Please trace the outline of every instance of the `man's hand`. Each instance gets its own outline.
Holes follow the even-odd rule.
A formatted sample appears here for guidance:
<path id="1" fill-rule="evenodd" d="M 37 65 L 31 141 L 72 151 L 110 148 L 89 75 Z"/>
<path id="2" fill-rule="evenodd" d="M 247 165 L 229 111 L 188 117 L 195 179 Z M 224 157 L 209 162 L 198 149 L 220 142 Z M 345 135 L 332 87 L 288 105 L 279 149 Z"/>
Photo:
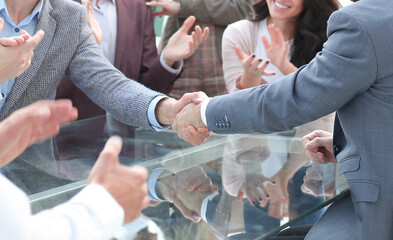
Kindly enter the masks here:
<path id="1" fill-rule="evenodd" d="M 334 156 L 333 151 L 333 135 L 332 133 L 320 130 L 316 130 L 307 135 L 302 138 L 302 143 L 304 147 L 304 150 L 306 154 L 313 162 L 317 163 L 322 164 L 330 162 L 337 162 Z"/>
<path id="2" fill-rule="evenodd" d="M 177 115 L 175 120 L 172 125 L 172 129 L 177 132 L 179 138 L 180 138 L 195 145 L 199 145 L 203 143 L 208 136 L 206 134 L 210 135 L 210 131 L 207 130 L 207 126 L 203 122 L 201 118 L 200 107 L 201 109 L 201 103 L 190 103 L 181 110 Z"/>
<path id="3" fill-rule="evenodd" d="M 30 66 L 33 55 L 33 51 L 40 41 L 43 39 L 44 33 L 42 30 L 38 30 L 32 38 L 26 31 L 22 30 L 21 32 L 21 36 L 16 37 L 4 38 L 0 38 L 0 84 L 8 80 L 16 77 L 23 73 L 26 69 Z M 0 18 L 0 33 L 2 29 L 4 24 L 3 19 Z"/>
<path id="4" fill-rule="evenodd" d="M 149 200 L 146 194 L 147 194 L 148 188 L 146 182 L 148 175 L 147 169 L 138 166 L 130 168 L 120 164 L 118 159 L 122 146 L 122 141 L 120 137 L 115 136 L 110 138 L 107 142 L 103 150 L 98 158 L 89 175 L 88 180 L 88 184 L 98 184 L 102 186 L 112 195 L 125 211 L 124 223 L 130 222 L 140 216 L 141 210 L 145 208 L 149 205 Z"/>
<path id="5" fill-rule="evenodd" d="M 317 197 L 323 196 L 327 196 L 331 197 L 334 195 L 335 185 L 335 175 L 336 177 L 335 168 L 335 164 L 331 163 L 332 164 L 313 164 L 306 170 L 306 174 L 303 178 L 303 183 L 301 187 L 302 192 Z"/>
<path id="6" fill-rule="evenodd" d="M 178 125 L 173 125 L 175 120 L 180 111 L 185 107 L 190 108 L 188 107 L 193 106 L 189 103 L 196 104 L 200 104 L 203 100 L 208 98 L 205 93 L 201 92 L 195 92 L 193 93 L 188 93 L 184 94 L 180 100 L 176 100 L 172 98 L 166 98 L 160 101 L 157 105 L 155 113 L 156 117 L 158 121 L 161 125 L 172 125 L 173 130 L 175 130 L 180 138 L 192 144 L 197 145 L 204 143 L 206 139 L 210 137 L 210 131 L 207 130 L 206 126 L 199 124 L 201 126 L 197 128 L 190 124 L 182 126 L 178 130 Z M 200 113 L 198 113 L 199 118 L 200 120 Z"/>
<path id="7" fill-rule="evenodd" d="M 3 166 L 8 163 L 20 154 L 29 146 L 35 142 L 48 138 L 58 133 L 60 125 L 67 123 L 76 119 L 77 117 L 77 110 L 73 107 L 70 100 L 60 100 L 54 101 L 42 100 L 34 103 L 26 107 L 20 109 L 14 112 L 0 124 L 0 147 L 0 166 Z"/>
<path id="8" fill-rule="evenodd" d="M 147 6 L 154 7 L 160 7 L 164 9 L 162 10 L 153 12 L 153 17 L 167 15 L 171 16 L 179 14 L 181 9 L 180 7 L 180 3 L 174 1 L 162 0 L 154 0 L 146 3 Z"/>
<path id="9" fill-rule="evenodd" d="M 163 51 L 162 50 L 163 57 L 168 66 L 171 66 L 177 61 L 188 58 L 192 55 L 202 42 L 206 40 L 209 34 L 209 30 L 206 26 L 202 33 L 200 26 L 196 26 L 194 31 L 188 36 L 188 32 L 194 24 L 196 20 L 194 16 L 190 16 L 184 21 L 183 25 L 179 28 L 177 32 L 172 35 Z"/>
<path id="10" fill-rule="evenodd" d="M 102 29 L 101 28 L 99 24 L 94 15 L 94 13 L 92 7 L 92 0 L 82 0 L 81 3 L 84 7 L 85 6 L 88 12 L 88 23 L 90 27 L 93 31 L 93 34 L 99 46 L 101 44 L 103 37 Z"/>

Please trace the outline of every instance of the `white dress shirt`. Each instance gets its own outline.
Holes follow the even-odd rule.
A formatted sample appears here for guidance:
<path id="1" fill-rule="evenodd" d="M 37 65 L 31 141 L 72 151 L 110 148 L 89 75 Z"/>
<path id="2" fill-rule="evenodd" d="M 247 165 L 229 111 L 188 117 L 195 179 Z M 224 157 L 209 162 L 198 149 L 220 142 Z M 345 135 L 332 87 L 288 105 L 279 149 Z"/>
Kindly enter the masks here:
<path id="1" fill-rule="evenodd" d="M 124 218 L 124 211 L 112 196 L 102 187 L 91 183 L 69 201 L 52 209 L 43 211 L 35 215 L 32 215 L 29 200 L 25 193 L 18 188 L 1 174 L 0 177 L 0 213 L 0 233 L 1 239 L 24 240 L 47 240 L 57 240 L 100 239 L 110 239 L 121 226 Z"/>

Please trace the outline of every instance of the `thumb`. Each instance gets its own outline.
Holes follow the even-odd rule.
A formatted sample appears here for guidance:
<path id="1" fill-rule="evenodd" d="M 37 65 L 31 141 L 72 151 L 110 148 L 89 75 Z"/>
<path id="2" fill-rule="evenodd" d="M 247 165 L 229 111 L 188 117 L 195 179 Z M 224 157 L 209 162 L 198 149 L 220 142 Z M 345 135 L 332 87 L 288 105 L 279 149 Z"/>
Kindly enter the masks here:
<path id="1" fill-rule="evenodd" d="M 118 157 L 121 151 L 122 147 L 122 139 L 118 136 L 113 136 L 108 139 L 108 140 L 105 145 L 104 148 L 100 154 L 96 164 L 100 164 L 104 163 L 105 165 L 110 164 L 115 164 L 119 162 Z"/>
<path id="2" fill-rule="evenodd" d="M 181 32 L 186 33 L 188 32 L 195 22 L 196 20 L 197 19 L 193 16 L 189 16 L 184 22 L 180 29 Z"/>
<path id="3" fill-rule="evenodd" d="M 242 51 L 240 47 L 236 45 L 235 47 L 234 45 L 234 49 L 237 56 L 239 60 L 243 60 L 246 56 L 246 54 Z"/>

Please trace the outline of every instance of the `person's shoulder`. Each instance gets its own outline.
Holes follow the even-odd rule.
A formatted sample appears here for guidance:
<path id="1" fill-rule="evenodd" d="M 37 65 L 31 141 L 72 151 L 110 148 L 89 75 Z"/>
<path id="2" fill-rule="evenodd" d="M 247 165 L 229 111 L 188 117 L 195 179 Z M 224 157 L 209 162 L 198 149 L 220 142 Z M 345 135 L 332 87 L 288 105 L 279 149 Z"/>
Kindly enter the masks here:
<path id="1" fill-rule="evenodd" d="M 231 32 L 249 32 L 253 30 L 253 29 L 257 27 L 258 22 L 254 22 L 249 20 L 243 19 L 245 20 L 241 20 L 228 25 L 226 31 Z"/>
<path id="2" fill-rule="evenodd" d="M 49 2 L 55 13 L 70 17 L 75 16 L 75 14 L 80 14 L 80 13 L 84 8 L 84 6 L 77 2 L 72 0 L 49 0 Z"/>
<path id="3" fill-rule="evenodd" d="M 340 9 L 332 14 L 331 19 L 344 18 L 350 19 L 354 20 L 364 26 L 373 25 L 378 24 L 389 19 L 384 19 L 390 16 L 391 9 L 393 9 L 393 1 L 377 0 L 364 0 L 357 2 Z"/>

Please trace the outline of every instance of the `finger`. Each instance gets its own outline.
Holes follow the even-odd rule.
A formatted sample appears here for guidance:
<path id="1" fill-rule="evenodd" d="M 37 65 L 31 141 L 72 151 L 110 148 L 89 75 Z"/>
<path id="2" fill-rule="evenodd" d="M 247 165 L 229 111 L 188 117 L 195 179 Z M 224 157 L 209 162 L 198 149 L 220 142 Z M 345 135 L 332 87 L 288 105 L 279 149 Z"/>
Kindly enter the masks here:
<path id="1" fill-rule="evenodd" d="M 158 7 L 156 6 L 160 7 L 164 7 L 165 4 L 161 2 L 155 1 L 152 1 L 144 3 L 148 6 L 153 7 Z"/>
<path id="2" fill-rule="evenodd" d="M 198 127 L 197 130 L 198 132 L 208 134 L 210 135 L 211 134 L 211 130 L 210 132 L 207 127 Z"/>
<path id="3" fill-rule="evenodd" d="M 198 46 L 202 41 L 202 37 L 203 33 L 202 30 L 199 25 L 197 25 L 194 30 L 195 30 L 196 36 L 197 36 L 197 40 Z"/>
<path id="4" fill-rule="evenodd" d="M 189 16 L 184 22 L 180 29 L 180 31 L 184 33 L 185 34 L 187 34 L 190 29 L 193 25 L 195 23 L 196 19 L 194 16 Z"/>
<path id="5" fill-rule="evenodd" d="M 305 145 L 305 149 L 312 152 L 318 152 L 318 150 L 320 147 L 324 147 L 327 148 L 330 144 L 331 146 L 331 140 L 330 138 L 326 138 L 316 137 Z"/>
<path id="6" fill-rule="evenodd" d="M 208 27 L 205 27 L 203 31 L 202 41 L 204 41 L 208 38 L 209 34 L 210 31 Z"/>
<path id="7" fill-rule="evenodd" d="M 260 58 L 256 59 L 256 60 L 251 62 L 250 67 L 252 69 L 256 71 L 257 70 L 260 63 L 262 63 L 262 59 Z M 258 75 L 262 74 L 263 73 L 259 73 Z"/>
<path id="8" fill-rule="evenodd" d="M 196 128 L 192 126 L 188 126 L 186 129 L 185 140 L 195 145 L 200 145 L 206 141 L 206 139 L 210 137 L 210 133 L 200 133 Z"/>
<path id="9" fill-rule="evenodd" d="M 276 43 L 277 42 L 275 29 L 274 25 L 269 25 L 268 28 L 269 34 L 270 32 L 271 41 L 272 43 Z"/>
<path id="10" fill-rule="evenodd" d="M 17 45 L 20 45 L 24 43 L 25 41 L 25 39 L 21 36 L 16 36 L 11 38 L 14 39 L 16 41 Z"/>
<path id="11" fill-rule="evenodd" d="M 29 33 L 27 31 L 23 30 L 21 32 L 21 37 L 26 41 L 31 37 Z"/>
<path id="12" fill-rule="evenodd" d="M 113 136 L 108 139 L 108 140 L 105 145 L 104 148 L 100 154 L 98 160 L 97 159 L 97 163 L 98 165 L 101 161 L 101 164 L 107 164 L 110 162 L 115 163 L 119 163 L 118 158 L 122 148 L 122 139 L 118 136 Z"/>
<path id="13" fill-rule="evenodd" d="M 200 217 L 198 218 L 197 216 L 193 214 L 194 212 L 187 208 L 184 204 L 179 198 L 175 196 L 173 201 L 176 207 L 180 210 L 184 217 L 185 217 L 189 219 L 194 222 L 198 222 L 200 221 Z"/>
<path id="14" fill-rule="evenodd" d="M 17 41 L 13 38 L 1 38 L 0 40 L 0 44 L 5 47 L 14 47 L 18 45 Z"/>
<path id="15" fill-rule="evenodd" d="M 238 57 L 239 60 L 241 61 L 247 57 L 249 56 L 247 55 L 242 51 L 240 47 L 236 45 L 235 47 L 234 45 L 234 48 L 235 52 Z"/>
<path id="16" fill-rule="evenodd" d="M 269 49 L 271 46 L 268 39 L 265 35 L 261 35 L 261 39 L 263 44 L 265 48 L 265 49 Z"/>
<path id="17" fill-rule="evenodd" d="M 34 34 L 35 35 L 26 41 L 26 46 L 27 44 L 29 48 L 30 47 L 35 48 L 43 38 L 45 33 L 43 32 L 45 31 L 39 30 Z"/>

